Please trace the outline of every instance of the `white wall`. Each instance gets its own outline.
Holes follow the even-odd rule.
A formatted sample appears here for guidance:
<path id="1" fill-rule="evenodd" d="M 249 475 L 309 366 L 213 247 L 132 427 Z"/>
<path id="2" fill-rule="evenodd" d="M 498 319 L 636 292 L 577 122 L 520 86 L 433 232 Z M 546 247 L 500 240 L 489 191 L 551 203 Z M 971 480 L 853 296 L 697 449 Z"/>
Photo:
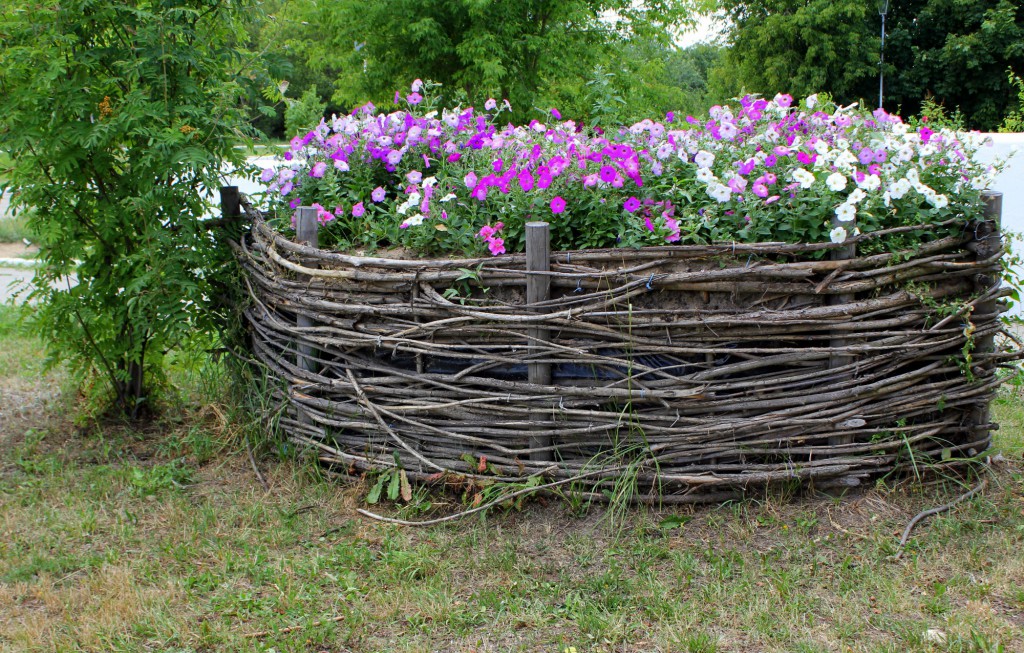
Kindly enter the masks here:
<path id="1" fill-rule="evenodd" d="M 989 147 L 982 147 L 978 152 L 976 158 L 983 162 L 991 162 L 997 158 L 1004 159 L 1010 157 L 1007 166 L 994 183 L 992 190 L 1003 192 L 1002 221 L 1003 231 L 1024 234 L 1024 133 L 1012 134 L 987 134 L 995 143 Z M 1014 239 L 1012 243 L 1014 254 L 1024 260 L 1024 242 Z M 1010 314 L 1016 316 L 1024 315 L 1020 305 L 1011 308 Z M 1024 269 L 1019 266 L 1015 270 L 1024 279 Z"/>

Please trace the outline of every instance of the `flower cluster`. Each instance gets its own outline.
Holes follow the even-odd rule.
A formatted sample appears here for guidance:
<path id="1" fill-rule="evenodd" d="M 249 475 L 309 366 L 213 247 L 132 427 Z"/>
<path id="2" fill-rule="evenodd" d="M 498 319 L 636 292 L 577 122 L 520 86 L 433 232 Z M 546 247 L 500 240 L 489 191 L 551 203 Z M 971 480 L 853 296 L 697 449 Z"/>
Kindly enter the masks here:
<path id="1" fill-rule="evenodd" d="M 589 130 L 551 110 L 555 122 L 500 126 L 499 118 L 509 104 L 488 99 L 481 114 L 469 108 L 435 109 L 429 97 L 433 84 L 416 81 L 405 99 L 407 109 L 381 114 L 371 105 L 323 123 L 290 144 L 281 167 L 264 170 L 262 176 L 281 218 L 287 220 L 298 205 L 317 206 L 327 243 L 346 248 L 405 246 L 424 253 L 472 253 L 484 246 L 494 255 L 523 250 L 525 221 L 541 219 L 551 223 L 553 246 L 562 249 L 722 241 L 843 242 L 852 234 L 901 225 L 935 224 L 958 218 L 966 221 L 980 214 L 979 190 L 990 182 L 992 170 L 974 162 L 975 139 L 951 131 L 910 124 L 880 109 L 871 113 L 813 96 L 798 104 L 788 95 L 742 98 L 736 106 L 713 106 L 707 117 L 678 120 L 670 111 L 663 121 L 647 120 L 613 131 Z"/>

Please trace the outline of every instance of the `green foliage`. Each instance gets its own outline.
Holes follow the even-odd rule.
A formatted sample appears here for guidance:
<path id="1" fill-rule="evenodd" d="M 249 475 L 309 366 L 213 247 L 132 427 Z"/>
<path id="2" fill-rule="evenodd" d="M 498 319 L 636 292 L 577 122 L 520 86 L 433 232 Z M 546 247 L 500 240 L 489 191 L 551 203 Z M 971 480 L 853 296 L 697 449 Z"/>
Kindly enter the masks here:
<path id="1" fill-rule="evenodd" d="M 732 44 L 722 64 L 727 74 L 740 82 L 742 88 L 731 91 L 759 92 L 770 97 L 779 92 L 802 97 L 825 89 L 841 104 L 860 99 L 870 87 L 865 81 L 874 79 L 877 88 L 878 30 L 869 29 L 876 17 L 871 4 L 855 0 L 721 0 L 733 21 Z"/>
<path id="2" fill-rule="evenodd" d="M 1024 79 L 1014 74 L 1012 70 L 1007 73 L 1010 84 L 1016 88 L 1018 93 L 1018 108 L 1009 112 L 1003 122 L 999 129 L 1000 132 L 1024 132 Z"/>
<path id="3" fill-rule="evenodd" d="M 114 3 L 73 0 L 40 8 L 36 2 L 17 0 L 0 9 L 0 134 L 0 147 L 13 157 L 8 183 L 20 205 L 32 208 L 31 228 L 39 235 L 43 265 L 37 275 L 38 322 L 53 358 L 68 360 L 81 381 L 98 374 L 109 384 L 117 411 L 135 418 L 147 404 L 151 377 L 166 352 L 197 334 L 213 331 L 217 316 L 210 310 L 228 266 L 228 254 L 218 247 L 202 220 L 226 171 L 244 164 L 244 151 L 235 148 L 247 128 L 240 101 L 254 75 L 238 43 L 245 37 L 240 20 L 248 6 L 243 0 L 137 0 Z"/>
<path id="4" fill-rule="evenodd" d="M 1016 104 L 1013 85 L 1006 80 L 1006 69 L 1024 70 L 1024 7 L 1010 0 L 890 0 L 886 22 L 884 107 L 908 115 L 918 113 L 925 99 L 963 112 L 969 128 L 995 130 Z M 738 78 L 740 87 L 748 91 L 767 93 L 786 92 L 798 95 L 827 89 L 840 104 L 862 100 L 874 107 L 878 94 L 881 20 L 874 2 L 865 3 L 858 0 L 720 0 L 720 4 L 733 20 L 732 47 L 721 72 Z"/>
<path id="5" fill-rule="evenodd" d="M 568 116 L 587 118 L 590 110 L 585 84 L 599 64 L 645 96 L 663 97 L 671 90 L 661 73 L 666 57 L 660 54 L 673 51 L 672 35 L 691 21 L 690 16 L 699 2 L 658 0 L 639 3 L 626 0 L 519 0 L 510 2 L 485 0 L 297 0 L 282 7 L 263 40 L 284 42 L 281 57 L 301 61 L 302 75 L 334 81 L 333 103 L 349 108 L 371 101 L 379 105 L 393 102 L 395 89 L 404 89 L 412 78 L 433 79 L 452 91 L 445 105 L 466 101 L 480 105 L 489 97 L 511 101 L 516 122 L 530 119 L 536 110 L 557 106 Z M 648 75 L 640 79 L 630 76 L 646 66 Z"/>
<path id="6" fill-rule="evenodd" d="M 290 138 L 300 134 L 304 134 L 317 125 L 323 118 L 327 104 L 320 101 L 316 85 L 307 88 L 299 100 L 286 99 L 287 107 L 284 114 L 285 126 L 285 136 Z"/>

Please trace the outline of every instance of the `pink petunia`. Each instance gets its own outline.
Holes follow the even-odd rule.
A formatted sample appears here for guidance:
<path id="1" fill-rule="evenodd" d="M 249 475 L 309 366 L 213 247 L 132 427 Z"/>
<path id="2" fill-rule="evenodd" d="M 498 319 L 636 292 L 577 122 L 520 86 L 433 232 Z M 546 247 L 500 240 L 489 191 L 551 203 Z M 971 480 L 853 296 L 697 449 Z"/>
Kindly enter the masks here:
<path id="1" fill-rule="evenodd" d="M 550 205 L 551 211 L 555 214 L 559 214 L 563 213 L 566 207 L 566 202 L 561 196 L 557 196 L 551 200 Z"/>

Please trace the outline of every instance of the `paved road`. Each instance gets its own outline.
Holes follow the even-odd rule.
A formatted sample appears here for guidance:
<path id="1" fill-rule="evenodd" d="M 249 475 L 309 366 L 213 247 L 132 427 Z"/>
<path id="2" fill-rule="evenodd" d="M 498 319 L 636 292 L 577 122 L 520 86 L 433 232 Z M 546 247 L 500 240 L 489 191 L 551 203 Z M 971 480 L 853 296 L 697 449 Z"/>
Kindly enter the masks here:
<path id="1" fill-rule="evenodd" d="M 0 303 L 6 303 L 14 299 L 18 291 L 28 289 L 34 274 L 34 270 L 23 268 L 6 268 L 0 267 Z M 25 300 L 22 296 L 21 301 Z"/>

